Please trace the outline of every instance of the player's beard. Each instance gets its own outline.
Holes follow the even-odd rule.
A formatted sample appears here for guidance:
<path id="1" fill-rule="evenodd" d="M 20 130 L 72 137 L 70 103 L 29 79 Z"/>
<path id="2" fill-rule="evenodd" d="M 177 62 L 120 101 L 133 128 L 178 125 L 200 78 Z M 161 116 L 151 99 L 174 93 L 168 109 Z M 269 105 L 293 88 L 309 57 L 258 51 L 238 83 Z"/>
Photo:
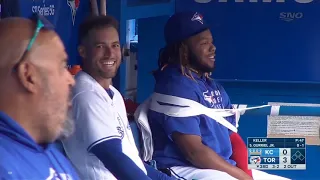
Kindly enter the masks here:
<path id="1" fill-rule="evenodd" d="M 63 128 L 58 139 L 61 140 L 65 139 L 69 137 L 73 134 L 75 130 L 75 126 L 72 110 L 69 110 L 66 118 L 67 118 L 64 123 L 63 126 Z"/>
<path id="2" fill-rule="evenodd" d="M 191 51 L 189 51 L 188 55 L 190 64 L 192 68 L 193 68 L 199 72 L 200 73 L 211 73 L 214 69 L 214 68 L 206 66 L 206 65 L 200 63 L 198 57 Z"/>

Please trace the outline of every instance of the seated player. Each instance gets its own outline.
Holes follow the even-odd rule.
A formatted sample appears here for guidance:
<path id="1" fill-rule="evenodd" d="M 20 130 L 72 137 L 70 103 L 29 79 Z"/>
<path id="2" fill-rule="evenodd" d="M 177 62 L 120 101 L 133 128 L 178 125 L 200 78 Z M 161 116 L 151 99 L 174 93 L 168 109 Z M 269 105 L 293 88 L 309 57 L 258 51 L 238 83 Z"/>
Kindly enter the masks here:
<path id="1" fill-rule="evenodd" d="M 148 118 L 154 141 L 154 152 L 153 157 L 157 162 L 158 168 L 163 169 L 169 169 L 172 175 L 179 178 L 191 180 L 194 179 L 201 180 L 206 179 L 210 180 L 217 179 L 283 179 L 282 177 L 275 176 L 259 171 L 250 171 L 246 168 L 239 168 L 233 158 L 232 160 L 234 143 L 230 142 L 233 136 L 240 138 L 238 134 L 231 131 L 215 119 L 205 115 L 200 115 L 185 117 L 177 117 L 169 116 L 158 111 L 149 110 L 148 114 Z M 203 20 L 202 16 L 195 12 L 182 12 L 173 15 L 168 21 L 164 30 L 166 46 L 162 51 L 159 58 L 159 70 L 155 72 L 156 85 L 154 91 L 161 94 L 183 98 L 197 102 L 208 108 L 217 109 L 232 109 L 232 105 L 226 92 L 221 85 L 208 76 L 214 70 L 216 48 L 213 43 L 213 38 L 209 28 Z M 230 125 L 236 126 L 235 116 L 231 116 L 226 118 Z M 248 154 L 243 154 L 244 158 Z"/>
<path id="2" fill-rule="evenodd" d="M 106 179 L 111 180 L 115 179 L 124 180 L 173 179 L 149 166 L 143 163 L 139 156 L 129 124 L 123 99 L 119 92 L 111 85 L 112 79 L 116 74 L 121 62 L 121 51 L 118 32 L 118 22 L 110 16 L 95 16 L 89 18 L 80 25 L 79 32 L 80 40 L 79 53 L 82 58 L 82 70 L 75 75 L 76 84 L 73 90 L 72 107 L 72 113 L 75 120 L 75 133 L 69 138 L 62 141 L 66 154 L 74 165 L 79 173 L 82 180 L 99 180 Z"/>

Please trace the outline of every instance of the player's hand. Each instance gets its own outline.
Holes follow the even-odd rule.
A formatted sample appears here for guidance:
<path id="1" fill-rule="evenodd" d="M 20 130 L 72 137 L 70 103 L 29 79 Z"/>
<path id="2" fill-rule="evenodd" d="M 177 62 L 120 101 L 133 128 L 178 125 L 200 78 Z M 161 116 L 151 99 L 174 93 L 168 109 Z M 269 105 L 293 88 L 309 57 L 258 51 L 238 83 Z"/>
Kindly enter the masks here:
<path id="1" fill-rule="evenodd" d="M 238 123 L 242 112 L 234 107 L 232 108 L 235 108 L 231 110 L 230 113 L 234 114 L 236 123 L 236 128 L 238 128 Z"/>
<path id="2" fill-rule="evenodd" d="M 253 178 L 241 169 L 237 167 L 234 167 L 234 171 L 231 173 L 229 173 L 230 175 L 237 179 L 242 180 L 253 180 Z"/>
<path id="3" fill-rule="evenodd" d="M 241 179 L 239 177 L 239 180 L 253 180 L 253 177 L 252 177 L 245 173 Z"/>

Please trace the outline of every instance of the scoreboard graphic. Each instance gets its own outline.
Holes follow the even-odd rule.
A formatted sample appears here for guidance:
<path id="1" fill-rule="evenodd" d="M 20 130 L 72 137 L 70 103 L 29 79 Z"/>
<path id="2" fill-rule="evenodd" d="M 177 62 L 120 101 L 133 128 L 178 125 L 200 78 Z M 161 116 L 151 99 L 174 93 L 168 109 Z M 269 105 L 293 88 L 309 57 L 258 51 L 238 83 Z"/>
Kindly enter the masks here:
<path id="1" fill-rule="evenodd" d="M 248 168 L 251 169 L 277 170 L 281 169 L 292 170 L 306 170 L 306 149 L 305 138 L 266 138 L 254 137 L 247 139 L 248 159 Z"/>

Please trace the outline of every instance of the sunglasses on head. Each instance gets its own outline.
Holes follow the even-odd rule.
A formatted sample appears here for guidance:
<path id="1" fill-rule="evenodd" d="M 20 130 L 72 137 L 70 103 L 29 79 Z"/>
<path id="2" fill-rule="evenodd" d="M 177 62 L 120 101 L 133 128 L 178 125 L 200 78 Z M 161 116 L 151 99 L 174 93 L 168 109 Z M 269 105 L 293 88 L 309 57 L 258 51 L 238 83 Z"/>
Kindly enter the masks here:
<path id="1" fill-rule="evenodd" d="M 14 70 L 16 70 L 18 66 L 24 59 L 27 54 L 31 49 L 39 34 L 41 29 L 53 30 L 54 28 L 54 27 L 44 16 L 37 14 L 33 14 L 29 19 L 35 22 L 36 23 L 36 27 L 34 31 L 33 35 L 30 40 L 27 46 L 27 47 L 23 53 L 23 54 L 16 65 L 14 66 Z"/>

